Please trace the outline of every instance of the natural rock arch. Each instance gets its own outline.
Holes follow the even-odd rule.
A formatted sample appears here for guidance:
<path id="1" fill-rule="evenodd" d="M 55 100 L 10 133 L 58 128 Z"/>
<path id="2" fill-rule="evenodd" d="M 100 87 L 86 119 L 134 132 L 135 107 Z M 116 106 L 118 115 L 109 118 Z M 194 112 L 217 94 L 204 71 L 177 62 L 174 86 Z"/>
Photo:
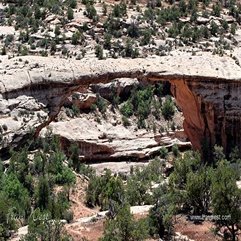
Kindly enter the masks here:
<path id="1" fill-rule="evenodd" d="M 241 70 L 230 57 L 222 57 L 222 58 L 206 54 L 202 56 L 193 56 L 186 54 L 173 57 L 159 57 L 143 59 L 109 59 L 100 61 L 96 60 L 82 61 L 69 60 L 35 57 L 21 57 L 22 61 L 15 66 L 14 62 L 18 62 L 18 58 L 2 61 L 0 68 L 1 77 L 0 86 L 2 97 L 1 113 L 11 100 L 23 95 L 32 97 L 49 109 L 49 119 L 41 124 L 36 124 L 37 128 L 36 134 L 54 119 L 65 98 L 70 95 L 73 91 L 80 90 L 93 83 L 108 82 L 114 79 L 126 77 L 131 78 L 136 78 L 140 81 L 147 81 L 152 83 L 158 81 L 166 80 L 170 81 L 172 92 L 185 117 L 184 126 L 185 131 L 193 145 L 197 149 L 201 149 L 202 143 L 205 140 L 209 148 L 216 143 L 222 145 L 228 153 L 233 146 L 237 145 L 241 151 L 241 131 L 240 127 L 241 123 L 241 102 L 240 98 L 241 86 Z"/>

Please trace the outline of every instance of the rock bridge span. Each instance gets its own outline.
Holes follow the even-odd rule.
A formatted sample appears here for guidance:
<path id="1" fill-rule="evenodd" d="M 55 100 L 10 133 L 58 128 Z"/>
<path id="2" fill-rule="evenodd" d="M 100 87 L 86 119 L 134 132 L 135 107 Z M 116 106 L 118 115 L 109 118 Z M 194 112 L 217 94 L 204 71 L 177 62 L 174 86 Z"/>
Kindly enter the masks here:
<path id="1" fill-rule="evenodd" d="M 0 66 L 0 126 L 6 122 L 15 120 L 14 111 L 21 109 L 25 111 L 40 112 L 45 109 L 45 119 L 36 117 L 28 120 L 19 118 L 18 127 L 10 129 L 10 135 L 4 134 L 8 143 L 16 143 L 28 132 L 29 126 L 36 127 L 36 134 L 56 117 L 65 99 L 75 91 L 80 91 L 95 83 L 106 83 L 118 78 L 136 78 L 140 81 L 154 83 L 168 80 L 171 84 L 171 89 L 177 103 L 181 109 L 185 118 L 184 123 L 184 129 L 195 149 L 201 149 L 202 143 L 206 143 L 208 149 L 216 143 L 223 146 L 226 152 L 230 152 L 232 147 L 237 146 L 241 151 L 241 69 L 231 57 L 224 57 L 214 56 L 208 53 L 197 56 L 182 52 L 162 57 L 154 56 L 143 59 L 133 59 L 79 60 L 51 58 L 32 56 L 19 57 L 8 59 L 2 56 Z"/>

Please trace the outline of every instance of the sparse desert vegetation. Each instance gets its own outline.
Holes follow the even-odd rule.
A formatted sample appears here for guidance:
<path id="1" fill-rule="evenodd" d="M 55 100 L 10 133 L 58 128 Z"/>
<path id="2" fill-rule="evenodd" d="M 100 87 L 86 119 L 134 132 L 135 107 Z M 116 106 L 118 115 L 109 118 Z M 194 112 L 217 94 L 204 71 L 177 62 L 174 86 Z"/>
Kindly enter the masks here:
<path id="1" fill-rule="evenodd" d="M 122 1 L 118 2 L 85 0 L 81 1 L 56 0 L 52 1 L 29 1 L 3 1 L 1 8 L 1 44 L 2 54 L 10 57 L 30 54 L 46 56 L 53 55 L 65 58 L 73 58 L 80 59 L 85 57 L 110 58 L 129 57 L 133 58 L 146 56 L 151 54 L 164 55 L 169 55 L 171 50 L 178 49 L 195 53 L 200 53 L 204 51 L 210 51 L 214 54 L 230 54 L 233 47 L 237 45 L 238 38 L 236 38 L 237 30 L 240 23 L 240 4 L 235 1 L 198 1 L 194 0 L 168 1 Z"/>
<path id="2" fill-rule="evenodd" d="M 0 240 L 25 241 L 147 241 L 161 240 L 214 241 L 228 240 L 235 241 L 241 239 L 241 199 L 240 115 L 241 104 L 240 97 L 241 85 L 240 78 L 241 3 L 237 0 L 120 0 L 2 0 L 0 4 L 0 225 Z"/>

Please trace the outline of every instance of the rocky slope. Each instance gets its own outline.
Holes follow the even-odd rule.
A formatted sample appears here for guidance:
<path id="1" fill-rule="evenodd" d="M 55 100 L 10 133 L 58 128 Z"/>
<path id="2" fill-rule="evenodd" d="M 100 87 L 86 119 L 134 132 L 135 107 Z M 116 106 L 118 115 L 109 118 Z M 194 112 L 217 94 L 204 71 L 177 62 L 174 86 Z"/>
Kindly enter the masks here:
<path id="1" fill-rule="evenodd" d="M 193 56 L 187 53 L 173 52 L 172 56 L 158 57 L 154 56 L 143 59 L 124 59 L 90 60 L 86 59 L 80 60 L 68 60 L 53 58 L 48 58 L 33 56 L 10 58 L 1 57 L 0 69 L 1 79 L 0 84 L 1 96 L 0 109 L 1 117 L 2 147 L 19 142 L 26 134 L 32 131 L 38 134 L 40 130 L 56 118 L 61 106 L 74 91 L 81 92 L 93 83 L 106 83 L 116 78 L 136 78 L 142 82 L 152 82 L 167 80 L 171 82 L 173 94 L 185 117 L 184 128 L 194 147 L 199 149 L 204 139 L 208 145 L 218 142 L 222 144 L 228 152 L 232 145 L 238 145 L 241 150 L 240 133 L 241 102 L 239 96 L 241 89 L 241 68 L 231 57 L 220 57 L 205 53 L 200 56 Z M 238 59 L 240 50 L 235 51 Z"/>
<path id="2" fill-rule="evenodd" d="M 98 1 L 84 0 L 60 1 L 62 0 L 30 2 L 27 9 L 23 1 L 4 0 L 5 5 L 0 3 L 0 54 L 12 56 L 29 54 L 45 56 L 53 55 L 63 58 L 73 58 L 77 59 L 98 56 L 98 58 L 145 57 L 153 54 L 162 55 L 169 55 L 170 51 L 176 49 L 196 53 L 208 50 L 214 54 L 229 54 L 235 46 L 239 46 L 240 34 L 240 7 L 238 2 L 234 1 L 162 1 L 149 1 L 145 0 L 139 1 L 134 0 L 126 2 L 120 1 Z"/>

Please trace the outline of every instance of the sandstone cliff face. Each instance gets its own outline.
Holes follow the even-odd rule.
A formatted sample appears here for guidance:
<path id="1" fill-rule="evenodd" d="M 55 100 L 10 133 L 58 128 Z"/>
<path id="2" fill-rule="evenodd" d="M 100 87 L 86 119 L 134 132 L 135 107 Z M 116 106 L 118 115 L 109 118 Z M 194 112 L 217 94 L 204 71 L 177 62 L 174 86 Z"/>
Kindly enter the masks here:
<path id="1" fill-rule="evenodd" d="M 172 82 L 172 87 L 173 93 L 178 103 L 182 108 L 185 117 L 184 126 L 185 131 L 195 148 L 201 149 L 201 145 L 206 143 L 208 147 L 216 144 L 223 146 L 228 154 L 234 146 L 238 146 L 239 150 L 241 150 L 241 135 L 240 131 L 241 117 L 241 100 L 240 96 L 241 90 L 241 83 L 237 81 L 232 82 L 225 80 L 214 81 L 202 80 L 194 80 L 192 81 L 176 80 Z"/>
<path id="2" fill-rule="evenodd" d="M 184 128 L 194 147 L 200 149 L 202 141 L 206 140 L 210 146 L 215 143 L 222 144 L 228 152 L 233 145 L 238 145 L 241 151 L 241 131 L 240 127 L 241 103 L 240 95 L 241 85 L 241 68 L 229 57 L 219 57 L 206 53 L 201 56 L 192 56 L 186 53 L 176 53 L 172 56 L 162 57 L 152 57 L 144 59 L 109 59 L 101 61 L 95 60 L 83 60 L 79 61 L 29 56 L 14 59 L 1 58 L 0 69 L 0 123 L 2 127 L 2 134 L 4 142 L 3 147 L 17 143 L 32 129 L 36 128 L 36 135 L 44 127 L 54 120 L 64 102 L 74 92 L 80 92 L 92 83 L 105 83 L 117 78 L 136 78 L 140 81 L 146 81 L 153 82 L 167 80 L 171 81 L 173 93 L 185 116 Z"/>

